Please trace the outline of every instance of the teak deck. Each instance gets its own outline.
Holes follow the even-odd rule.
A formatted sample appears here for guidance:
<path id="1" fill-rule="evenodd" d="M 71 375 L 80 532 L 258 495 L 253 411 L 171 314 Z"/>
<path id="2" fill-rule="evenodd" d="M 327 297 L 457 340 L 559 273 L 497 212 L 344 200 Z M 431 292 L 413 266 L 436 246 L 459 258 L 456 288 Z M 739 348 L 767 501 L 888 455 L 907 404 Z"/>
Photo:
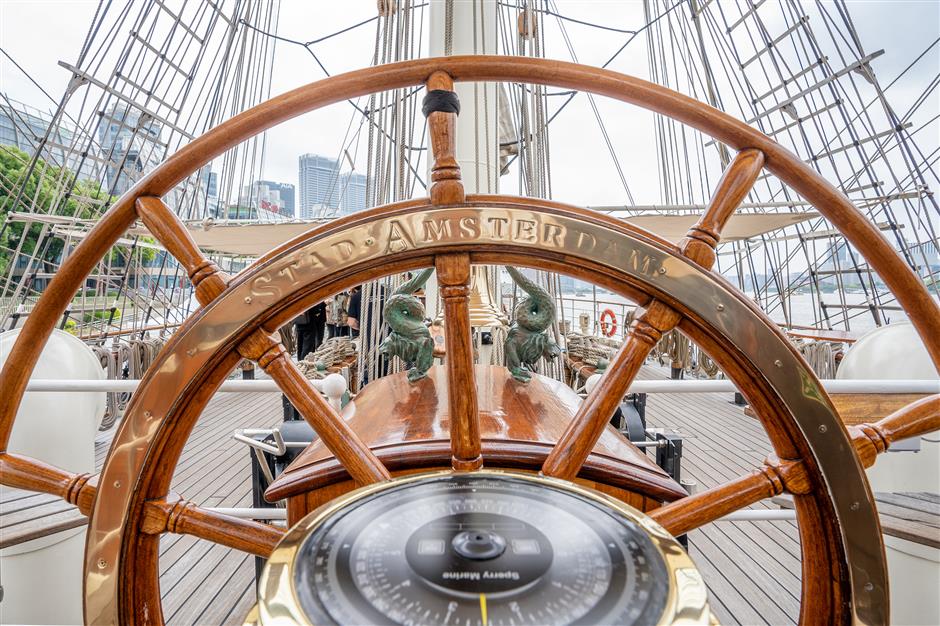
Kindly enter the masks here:
<path id="1" fill-rule="evenodd" d="M 708 583 L 713 610 L 722 624 L 783 624 L 797 621 L 800 589 L 800 559 L 798 531 L 794 522 L 720 522 L 690 533 L 691 553 Z M 280 395 L 228 393 L 216 395 L 198 422 L 174 476 L 172 489 L 199 505 L 209 507 L 250 506 L 249 449 L 230 437 L 235 429 L 271 427 L 282 418 Z M 677 430 L 688 437 L 683 443 L 682 477 L 696 481 L 700 489 L 709 487 L 754 470 L 771 450 L 759 423 L 730 402 L 732 394 L 650 394 L 647 406 L 648 426 Z M 165 535 L 160 548 L 161 584 L 165 614 L 168 624 L 240 624 L 254 601 L 254 557 L 187 536 Z M 24 504 L 25 493 L 4 489 L 0 501 L 0 539 L 6 540 L 18 525 L 70 509 L 58 499 L 54 509 L 41 503 L 56 500 L 49 496 L 33 496 L 32 507 Z M 96 446 L 99 465 L 103 460 L 113 430 L 99 436 Z M 665 378 L 661 369 L 645 366 L 639 378 Z"/>

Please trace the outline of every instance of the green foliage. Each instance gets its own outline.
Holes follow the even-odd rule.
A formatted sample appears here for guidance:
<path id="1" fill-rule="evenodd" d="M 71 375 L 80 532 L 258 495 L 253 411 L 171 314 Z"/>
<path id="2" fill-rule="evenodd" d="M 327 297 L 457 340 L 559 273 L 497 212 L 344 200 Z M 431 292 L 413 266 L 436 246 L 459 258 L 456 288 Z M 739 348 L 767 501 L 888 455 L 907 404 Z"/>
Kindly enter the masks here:
<path id="1" fill-rule="evenodd" d="M 48 164 L 39 158 L 26 179 L 31 159 L 29 155 L 15 146 L 0 146 L 0 217 L 5 221 L 8 213 L 32 211 L 88 219 L 96 218 L 114 199 L 101 189 L 100 182 L 86 180 L 75 180 L 74 174 L 69 170 Z M 25 222 L 14 222 L 8 224 L 0 241 L 0 275 L 5 273 L 12 257 L 10 248 L 15 249 L 24 233 Z M 42 227 L 38 224 L 31 224 L 23 242 L 21 253 L 30 255 L 35 251 Z M 56 261 L 61 255 L 64 242 L 55 238 L 43 252 L 43 261 Z M 103 205 L 88 203 L 75 198 L 94 198 L 104 201 Z M 61 193 L 61 186 L 74 180 L 69 193 Z M 23 192 L 17 206 L 16 199 L 22 187 Z"/>
<path id="2" fill-rule="evenodd" d="M 96 321 L 103 321 L 107 322 L 109 320 L 116 321 L 121 318 L 121 308 L 115 308 L 113 319 L 111 316 L 111 309 L 97 310 L 83 313 L 83 321 L 86 323 L 90 323 Z"/>

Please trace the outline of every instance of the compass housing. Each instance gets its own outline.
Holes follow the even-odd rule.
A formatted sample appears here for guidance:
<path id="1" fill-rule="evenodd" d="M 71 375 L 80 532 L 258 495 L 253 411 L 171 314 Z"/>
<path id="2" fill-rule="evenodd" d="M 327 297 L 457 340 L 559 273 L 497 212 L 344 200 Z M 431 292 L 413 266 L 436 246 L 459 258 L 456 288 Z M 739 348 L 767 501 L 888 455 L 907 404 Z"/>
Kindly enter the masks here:
<path id="1" fill-rule="evenodd" d="M 266 564 L 261 579 L 258 624 L 395 623 L 523 624 L 532 623 L 705 624 L 709 618 L 706 587 L 694 564 L 676 540 L 646 515 L 613 498 L 570 482 L 529 473 L 495 470 L 414 474 L 359 489 L 309 514 L 289 531 Z"/>

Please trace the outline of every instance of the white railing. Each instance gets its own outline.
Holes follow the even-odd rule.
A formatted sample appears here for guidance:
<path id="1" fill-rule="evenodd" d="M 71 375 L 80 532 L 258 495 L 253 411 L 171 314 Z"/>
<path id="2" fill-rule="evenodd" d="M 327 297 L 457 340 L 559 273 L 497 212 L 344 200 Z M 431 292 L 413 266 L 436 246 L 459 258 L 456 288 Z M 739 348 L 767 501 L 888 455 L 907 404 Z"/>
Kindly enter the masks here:
<path id="1" fill-rule="evenodd" d="M 894 393 L 923 394 L 940 393 L 940 383 L 936 380 L 890 380 L 870 379 L 853 380 L 825 379 L 820 381 L 828 393 Z M 738 392 L 737 387 L 729 380 L 637 380 L 630 386 L 629 393 L 697 393 Z M 33 379 L 27 385 L 27 392 L 87 392 L 91 391 L 110 392 L 134 392 L 141 380 L 71 380 Z M 228 380 L 222 383 L 219 392 L 281 393 L 280 389 L 272 379 L 255 380 Z M 343 378 L 337 374 L 332 374 L 321 380 L 310 380 L 318 390 L 333 376 Z"/>

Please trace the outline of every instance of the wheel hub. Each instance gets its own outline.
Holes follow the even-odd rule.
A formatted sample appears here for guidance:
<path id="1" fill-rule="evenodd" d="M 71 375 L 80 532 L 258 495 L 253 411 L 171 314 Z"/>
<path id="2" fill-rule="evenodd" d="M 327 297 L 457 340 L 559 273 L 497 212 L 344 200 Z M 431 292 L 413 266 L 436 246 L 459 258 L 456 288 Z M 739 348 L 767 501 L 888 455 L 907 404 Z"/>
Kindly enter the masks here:
<path id="1" fill-rule="evenodd" d="M 354 492 L 343 500 L 311 514 L 290 531 L 273 555 L 262 577 L 261 623 L 283 616 L 302 623 L 488 624 L 670 623 L 680 615 L 704 622 L 708 616 L 705 587 L 693 564 L 675 540 L 641 513 L 619 502 L 571 483 L 519 473 L 484 471 L 468 473 L 445 472 L 404 478 Z"/>

